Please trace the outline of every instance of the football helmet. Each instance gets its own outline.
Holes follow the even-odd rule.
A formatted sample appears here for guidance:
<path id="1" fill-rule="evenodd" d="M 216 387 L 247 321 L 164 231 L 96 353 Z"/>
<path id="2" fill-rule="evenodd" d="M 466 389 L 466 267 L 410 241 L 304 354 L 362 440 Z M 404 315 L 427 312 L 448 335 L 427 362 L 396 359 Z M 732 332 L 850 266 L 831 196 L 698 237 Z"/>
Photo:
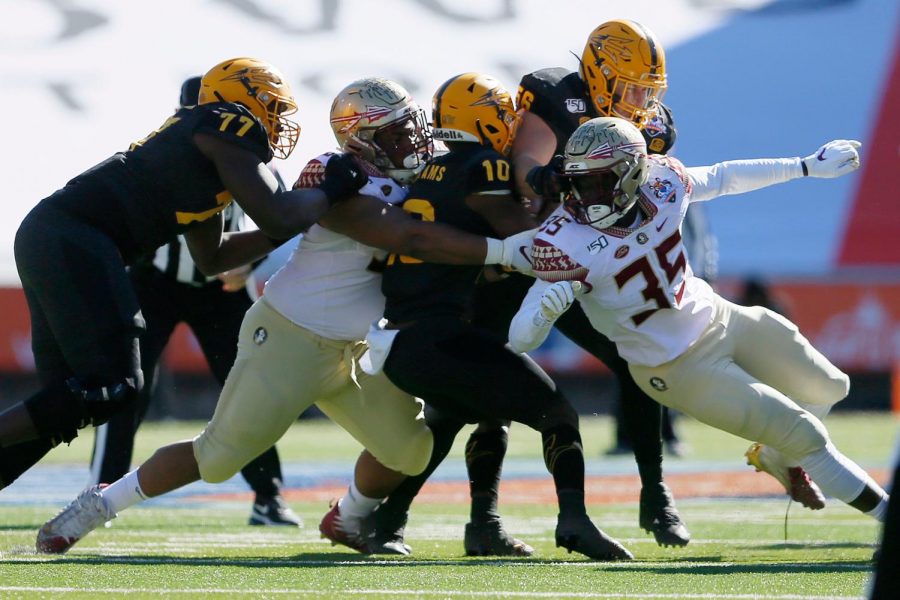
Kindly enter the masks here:
<path id="1" fill-rule="evenodd" d="M 333 101 L 330 114 L 330 123 L 338 143 L 344 151 L 352 153 L 373 164 L 393 179 L 403 184 L 410 183 L 418 174 L 433 154 L 432 137 L 425 113 L 402 86 L 393 81 L 381 78 L 364 78 L 351 83 L 339 92 Z"/>
<path id="2" fill-rule="evenodd" d="M 252 58 L 242 57 L 225 61 L 212 68 L 202 77 L 197 103 L 201 105 L 216 102 L 232 102 L 241 104 L 260 120 L 269 135 L 269 142 L 275 156 L 282 159 L 287 158 L 295 147 L 300 133 L 300 127 L 296 122 L 286 117 L 298 111 L 292 91 L 282 75 L 274 66 L 264 61 Z"/>
<path id="3" fill-rule="evenodd" d="M 507 155 L 514 139 L 520 116 L 515 110 L 512 96 L 498 80 L 488 75 L 477 73 L 465 73 L 447 80 L 434 95 L 432 115 L 435 139 L 447 142 L 474 142 L 492 147 L 502 154 Z"/>
<path id="4" fill-rule="evenodd" d="M 646 142 L 637 127 L 630 121 L 614 117 L 600 117 L 588 121 L 577 128 L 568 141 L 565 149 L 562 178 L 569 183 L 564 202 L 566 209 L 577 222 L 599 229 L 604 229 L 614 224 L 634 205 L 640 195 L 639 188 L 648 181 L 650 164 L 647 158 Z"/>
<path id="5" fill-rule="evenodd" d="M 599 114 L 605 116 L 617 116 L 631 121 L 641 128 L 658 112 L 658 105 L 667 87 L 665 56 L 663 48 L 651 31 L 637 22 L 625 20 L 613 20 L 601 24 L 590 34 L 581 58 L 580 73 L 589 90 L 591 100 Z"/>

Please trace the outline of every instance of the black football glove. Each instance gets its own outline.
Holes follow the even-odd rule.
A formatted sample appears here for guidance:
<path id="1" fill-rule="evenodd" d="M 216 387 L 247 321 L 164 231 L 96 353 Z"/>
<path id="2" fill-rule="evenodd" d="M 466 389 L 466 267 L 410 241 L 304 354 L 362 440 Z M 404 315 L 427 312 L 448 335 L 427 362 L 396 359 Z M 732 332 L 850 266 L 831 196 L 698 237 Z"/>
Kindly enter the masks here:
<path id="1" fill-rule="evenodd" d="M 555 155 L 547 165 L 532 168 L 526 175 L 526 181 L 535 193 L 540 197 L 549 201 L 559 201 L 561 194 L 567 192 L 569 188 L 569 183 L 567 179 L 562 176 L 564 157 L 561 155 Z"/>
<path id="2" fill-rule="evenodd" d="M 322 183 L 317 187 L 325 193 L 330 206 L 357 194 L 358 190 L 368 182 L 368 177 L 351 154 L 340 154 L 332 157 L 327 162 Z"/>

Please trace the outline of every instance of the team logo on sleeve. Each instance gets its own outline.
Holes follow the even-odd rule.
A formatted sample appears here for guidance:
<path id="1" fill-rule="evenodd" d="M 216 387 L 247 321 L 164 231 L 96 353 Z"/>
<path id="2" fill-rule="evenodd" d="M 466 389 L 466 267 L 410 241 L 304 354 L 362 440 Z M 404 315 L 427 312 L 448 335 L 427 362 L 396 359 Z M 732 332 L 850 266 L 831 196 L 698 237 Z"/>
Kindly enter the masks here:
<path id="1" fill-rule="evenodd" d="M 535 238 L 531 250 L 532 265 L 537 276 L 543 280 L 553 282 L 562 281 L 583 280 L 587 278 L 589 270 L 570 257 L 562 250 L 552 244 L 541 239 Z"/>
<path id="2" fill-rule="evenodd" d="M 650 188 L 656 198 L 664 202 L 674 202 L 676 194 L 674 186 L 670 180 L 662 180 L 656 177 L 654 182 L 650 184 Z"/>
<path id="3" fill-rule="evenodd" d="M 666 382 L 662 378 L 656 377 L 652 377 L 649 381 L 650 385 L 656 390 L 662 392 L 668 389 Z"/>

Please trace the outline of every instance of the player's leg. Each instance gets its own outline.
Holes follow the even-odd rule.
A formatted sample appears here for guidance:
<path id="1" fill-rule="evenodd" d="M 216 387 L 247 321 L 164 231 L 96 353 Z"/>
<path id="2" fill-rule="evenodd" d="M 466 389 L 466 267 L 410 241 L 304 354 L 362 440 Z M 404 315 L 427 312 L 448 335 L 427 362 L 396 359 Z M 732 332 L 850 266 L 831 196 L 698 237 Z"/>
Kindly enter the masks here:
<path id="1" fill-rule="evenodd" d="M 91 485 L 117 481 L 130 470 L 136 431 L 143 420 L 156 387 L 159 358 L 179 320 L 173 284 L 157 274 L 156 269 L 135 267 L 129 270 L 129 276 L 146 322 L 146 329 L 140 337 L 140 354 L 141 368 L 145 378 L 145 385 L 138 394 L 135 402 L 110 418 L 109 422 L 96 428 L 91 461 Z"/>
<path id="2" fill-rule="evenodd" d="M 702 422 L 746 439 L 758 440 L 795 459 L 825 492 L 876 518 L 883 519 L 887 498 L 883 491 L 860 467 L 841 454 L 830 441 L 827 430 L 817 418 L 777 390 L 753 377 L 731 360 L 738 323 L 729 316 L 727 307 L 719 306 L 717 318 L 702 337 L 685 354 L 659 367 L 631 366 L 636 381 L 660 402 L 692 416 Z"/>
<path id="3" fill-rule="evenodd" d="M 193 288 L 179 284 L 188 323 L 194 332 L 215 378 L 223 385 L 236 358 L 238 333 L 245 314 L 253 303 L 248 292 L 244 289 L 233 292 L 224 291 L 216 284 Z M 301 521 L 280 495 L 283 478 L 280 461 L 276 448 L 271 446 L 241 469 L 241 473 L 255 494 L 249 521 L 249 525 L 270 525 L 301 526 Z"/>
<path id="4" fill-rule="evenodd" d="M 38 538 L 38 550 L 46 552 L 64 552 L 100 524 L 124 509 L 202 478 L 208 482 L 217 483 L 228 479 L 263 450 L 276 442 L 322 390 L 322 381 L 334 372 L 334 364 L 342 359 L 339 353 L 324 352 L 312 335 L 297 327 L 260 300 L 248 312 L 241 329 L 238 345 L 238 357 L 222 391 L 212 420 L 195 439 L 175 443 L 160 449 L 137 469 L 102 490 L 95 490 L 87 497 L 80 497 L 42 528 Z M 95 513 L 104 516 L 102 521 L 96 519 Z"/>
<path id="5" fill-rule="evenodd" d="M 616 375 L 620 388 L 622 420 L 631 442 L 641 481 L 639 520 L 640 527 L 653 534 L 658 544 L 668 546 L 683 546 L 689 543 L 690 536 L 675 506 L 672 493 L 664 482 L 662 473 L 663 451 L 661 433 L 662 407 L 638 387 L 628 369 L 628 365 L 619 355 L 614 343 L 594 329 L 581 308 L 575 305 L 556 322 L 556 328 L 581 347 L 602 361 Z"/>
<path id="6" fill-rule="evenodd" d="M 419 322 L 399 332 L 384 367 L 389 377 L 402 388 L 444 411 L 466 420 L 509 419 L 521 422 L 541 432 L 545 462 L 556 487 L 560 510 L 557 532 L 557 545 L 603 560 L 630 557 L 630 553 L 597 529 L 587 516 L 584 504 L 584 460 L 576 414 L 571 405 L 519 356 L 505 348 L 502 340 L 454 319 L 436 319 Z"/>
<path id="7" fill-rule="evenodd" d="M 405 529 L 411 504 L 426 481 L 446 457 L 450 451 L 456 436 L 465 423 L 461 420 L 436 410 L 432 406 L 426 405 L 424 411 L 426 423 L 432 432 L 434 441 L 431 457 L 425 469 L 417 475 L 407 477 L 396 489 L 392 491 L 371 516 L 363 522 L 362 531 L 370 553 L 375 554 L 410 554 L 413 550 L 405 542 Z"/>
<path id="8" fill-rule="evenodd" d="M 391 383 L 383 373 L 368 375 L 358 366 L 357 357 L 366 346 L 360 344 L 347 353 L 346 382 L 342 389 L 317 403 L 322 412 L 349 433 L 366 448 L 357 463 L 353 480 L 344 496 L 334 503 L 320 524 L 320 533 L 334 543 L 341 543 L 364 553 L 382 552 L 406 554 L 410 551 L 401 544 L 389 549 L 371 548 L 363 535 L 363 521 L 409 476 L 417 475 L 426 469 L 433 452 L 433 434 L 425 422 L 422 402 L 403 392 Z"/>
<path id="9" fill-rule="evenodd" d="M 34 313 L 32 333 L 36 367 L 44 387 L 38 393 L 0 415 L 0 461 L 4 485 L 8 485 L 42 456 L 39 447 L 45 450 L 63 441 L 72 441 L 82 426 L 103 424 L 116 412 L 133 401 L 143 382 L 138 359 L 137 337 L 144 324 L 119 253 L 112 241 L 94 229 L 65 216 L 47 215 L 47 209 L 39 209 L 32 212 L 20 228 L 16 240 L 16 259 L 30 309 Z M 16 454 L 14 443 L 37 439 L 45 440 L 29 445 L 28 453 Z M 44 218 L 34 216 L 44 212 Z"/>

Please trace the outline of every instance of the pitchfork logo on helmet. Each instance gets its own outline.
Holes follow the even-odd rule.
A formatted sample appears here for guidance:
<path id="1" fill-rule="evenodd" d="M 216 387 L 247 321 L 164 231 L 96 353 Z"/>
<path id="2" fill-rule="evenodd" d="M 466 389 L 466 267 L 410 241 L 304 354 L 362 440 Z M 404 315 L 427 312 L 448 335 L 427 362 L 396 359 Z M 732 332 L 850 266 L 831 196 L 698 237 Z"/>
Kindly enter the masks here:
<path id="1" fill-rule="evenodd" d="M 606 116 L 618 116 L 631 121 L 641 129 L 659 111 L 658 107 L 667 85 L 664 49 L 650 30 L 636 22 L 624 20 L 613 20 L 602 24 L 590 34 L 582 55 L 580 73 L 589 90 L 591 100 L 599 114 Z"/>
<path id="2" fill-rule="evenodd" d="M 242 57 L 225 61 L 210 69 L 201 79 L 198 101 L 200 105 L 217 102 L 230 102 L 242 104 L 260 121 L 268 133 L 270 145 L 275 156 L 282 159 L 287 158 L 293 150 L 299 138 L 300 128 L 296 122 L 285 117 L 297 112 L 297 106 L 291 90 L 281 74 L 275 67 L 264 61 L 252 58 Z"/>
<path id="3" fill-rule="evenodd" d="M 365 78 L 353 82 L 338 93 L 332 104 L 330 122 L 337 141 L 343 150 L 354 154 L 372 164 L 398 182 L 406 184 L 413 180 L 433 154 L 432 136 L 424 112 L 404 88 L 395 82 L 380 78 Z"/>
<path id="4" fill-rule="evenodd" d="M 473 142 L 490 146 L 502 154 L 507 154 L 513 142 L 520 116 L 515 111 L 512 97 L 498 80 L 488 75 L 477 73 L 464 73 L 450 79 L 443 84 L 434 95 L 432 113 L 435 139 L 451 142 Z"/>
<path id="5" fill-rule="evenodd" d="M 577 222 L 601 229 L 608 228 L 621 218 L 635 203 L 640 196 L 640 187 L 648 181 L 649 165 L 646 155 L 646 146 L 642 135 L 635 125 L 629 121 L 614 117 L 600 117 L 588 121 L 577 128 L 566 144 L 562 177 L 569 180 L 570 185 L 564 201 L 566 209 Z"/>

